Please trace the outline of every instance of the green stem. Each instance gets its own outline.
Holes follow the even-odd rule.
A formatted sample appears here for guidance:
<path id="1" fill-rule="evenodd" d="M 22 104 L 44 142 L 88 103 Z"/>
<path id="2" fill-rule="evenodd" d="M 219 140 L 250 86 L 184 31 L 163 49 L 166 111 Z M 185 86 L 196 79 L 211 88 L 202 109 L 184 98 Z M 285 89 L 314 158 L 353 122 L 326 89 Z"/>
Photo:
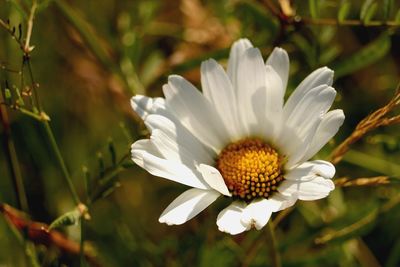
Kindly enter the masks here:
<path id="1" fill-rule="evenodd" d="M 50 144 L 54 152 L 57 159 L 58 163 L 59 164 L 64 177 L 68 185 L 69 190 L 77 206 L 80 202 L 80 200 L 76 191 L 73 185 L 72 180 L 70 176 L 65 163 L 62 156 L 58 146 L 51 128 L 49 123 L 47 122 L 49 121 L 43 121 L 43 123 L 46 133 L 47 134 L 49 138 Z"/>
<path id="2" fill-rule="evenodd" d="M 269 238 L 271 242 L 270 247 L 270 254 L 272 261 L 272 266 L 275 267 L 281 267 L 281 261 L 278 249 L 277 242 L 275 235 L 274 226 L 271 220 L 268 223 L 268 232 Z"/>
<path id="3" fill-rule="evenodd" d="M 80 246 L 80 266 L 82 267 L 86 266 L 86 262 L 85 258 L 84 249 L 85 231 L 85 226 L 84 222 L 85 220 L 82 215 L 80 218 L 81 229 Z"/>
<path id="4" fill-rule="evenodd" d="M 366 153 L 354 150 L 349 150 L 343 158 L 343 161 L 374 171 L 380 173 L 391 176 L 397 176 L 400 172 L 400 165 L 393 162 L 388 161 L 388 160 L 377 157 L 371 154 Z"/>
<path id="5" fill-rule="evenodd" d="M 0 119 L 3 125 L 5 137 L 4 144 L 7 153 L 7 157 L 9 161 L 11 172 L 13 179 L 15 190 L 16 195 L 18 200 L 18 205 L 24 212 L 28 213 L 29 208 L 28 207 L 28 203 L 24 186 L 23 180 L 16 150 L 12 135 L 10 126 L 8 120 L 8 116 L 4 107 L 0 107 Z"/>
<path id="6" fill-rule="evenodd" d="M 22 113 L 39 121 L 43 121 L 43 118 L 38 114 L 28 110 L 27 109 L 18 107 L 18 108 L 15 109 L 19 111 Z"/>
<path id="7" fill-rule="evenodd" d="M 61 13 L 71 24 L 78 32 L 91 51 L 104 67 L 121 79 L 124 84 L 130 91 L 134 96 L 138 91 L 143 93 L 145 89 L 139 78 L 135 69 L 131 74 L 133 81 L 133 86 L 136 88 L 132 88 L 129 83 L 126 75 L 116 63 L 113 60 L 107 49 L 104 45 L 104 42 L 100 38 L 95 32 L 93 28 L 76 9 L 71 6 L 67 1 L 63 0 L 54 1 L 55 5 Z"/>

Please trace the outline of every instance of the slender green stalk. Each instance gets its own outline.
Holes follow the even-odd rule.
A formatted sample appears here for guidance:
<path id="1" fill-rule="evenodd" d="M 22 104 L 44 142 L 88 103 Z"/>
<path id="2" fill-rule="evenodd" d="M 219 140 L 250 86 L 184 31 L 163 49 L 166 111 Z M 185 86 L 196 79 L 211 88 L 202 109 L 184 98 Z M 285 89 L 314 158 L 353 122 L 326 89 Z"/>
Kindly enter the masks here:
<path id="1" fill-rule="evenodd" d="M 39 121 L 42 121 L 43 119 L 39 114 L 35 113 L 24 108 L 15 108 L 22 113 Z"/>
<path id="2" fill-rule="evenodd" d="M 84 251 L 84 247 L 85 233 L 85 223 L 84 225 L 85 220 L 82 215 L 80 218 L 81 233 L 80 242 L 80 266 L 82 267 L 87 266 L 86 263 Z"/>
<path id="3" fill-rule="evenodd" d="M 10 126 L 8 121 L 8 117 L 6 111 L 3 107 L 0 107 L 0 119 L 3 125 L 5 137 L 4 144 L 6 152 L 10 165 L 11 172 L 15 189 L 15 191 L 18 201 L 18 205 L 23 211 L 28 213 L 29 207 L 28 209 L 28 204 L 25 190 L 21 172 L 18 159 L 12 135 Z"/>
<path id="4" fill-rule="evenodd" d="M 42 121 L 45 129 L 46 133 L 48 136 L 50 143 L 51 146 L 54 152 L 64 177 L 68 185 L 69 190 L 77 206 L 80 202 L 80 200 L 72 182 L 72 180 L 70 176 L 65 163 L 62 156 L 58 146 L 51 128 L 49 122 L 47 121 Z"/>
<path id="5" fill-rule="evenodd" d="M 270 250 L 270 254 L 272 261 L 272 266 L 275 267 L 281 267 L 281 262 L 280 255 L 278 249 L 277 241 L 275 235 L 274 227 L 272 222 L 271 219 L 268 223 L 268 233 L 270 241 L 270 247 L 269 245 Z"/>
<path id="6" fill-rule="evenodd" d="M 76 9 L 70 6 L 67 1 L 61 0 L 57 1 L 53 1 L 55 5 L 61 13 L 71 24 L 79 33 L 82 38 L 87 45 L 93 53 L 103 66 L 114 74 L 121 79 L 125 86 L 129 89 L 132 94 L 140 93 L 146 91 L 143 85 L 139 79 L 139 76 L 134 68 L 131 73 L 130 71 L 130 75 L 133 80 L 131 87 L 125 74 L 117 64 L 115 64 L 106 48 L 101 44 L 105 44 L 100 39 L 91 26 Z"/>

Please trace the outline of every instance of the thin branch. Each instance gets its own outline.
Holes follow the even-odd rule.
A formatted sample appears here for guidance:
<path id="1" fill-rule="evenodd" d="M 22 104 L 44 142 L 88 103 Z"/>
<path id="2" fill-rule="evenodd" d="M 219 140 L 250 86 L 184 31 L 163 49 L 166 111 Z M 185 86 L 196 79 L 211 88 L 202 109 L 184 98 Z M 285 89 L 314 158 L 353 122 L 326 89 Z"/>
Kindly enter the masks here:
<path id="1" fill-rule="evenodd" d="M 271 242 L 270 242 L 269 246 L 270 250 L 270 254 L 272 261 L 272 266 L 275 267 L 281 267 L 281 261 L 279 252 L 278 247 L 277 241 L 275 235 L 275 231 L 274 226 L 272 221 L 270 220 L 268 223 L 268 234 Z"/>
<path id="2" fill-rule="evenodd" d="M 374 27 L 380 27 L 384 26 L 393 27 L 399 27 L 400 25 L 400 24 L 395 21 L 370 21 L 367 23 L 362 22 L 364 21 L 356 20 L 344 20 L 339 22 L 337 19 L 329 18 L 308 18 L 296 17 L 295 20 L 299 22 L 303 22 L 305 24 L 309 24 L 319 26 L 353 26 Z"/>
<path id="3" fill-rule="evenodd" d="M 373 186 L 389 184 L 390 182 L 390 177 L 388 176 L 376 176 L 378 177 L 360 178 L 352 179 L 345 177 L 337 179 L 335 179 L 335 185 L 339 187 L 343 187 L 362 186 Z"/>
<path id="4" fill-rule="evenodd" d="M 397 116 L 389 118 L 384 117 L 397 106 L 400 104 L 400 92 L 399 86 L 393 98 L 386 105 L 364 118 L 356 127 L 352 134 L 341 143 L 332 153 L 330 157 L 333 164 L 336 164 L 340 162 L 345 154 L 349 149 L 350 145 L 354 143 L 360 139 L 367 133 L 381 126 L 389 125 L 400 122 L 400 116 Z"/>
<path id="5" fill-rule="evenodd" d="M 48 247 L 54 246 L 64 253 L 79 255 L 80 249 L 80 245 L 74 241 L 69 239 L 61 233 L 56 230 L 48 230 L 48 225 L 40 222 L 32 221 L 28 219 L 26 214 L 6 204 L 0 203 L 0 211 L 3 215 L 9 224 L 16 228 L 20 231 L 25 231 L 29 240 L 37 244 L 42 244 Z M 90 250 L 85 249 L 83 252 L 85 257 L 92 266 L 96 267 L 100 267 L 101 265 Z"/>
<path id="6" fill-rule="evenodd" d="M 359 220 L 354 223 L 347 226 L 341 229 L 332 231 L 328 233 L 316 238 L 315 241 L 316 244 L 324 244 L 333 240 L 339 238 L 350 235 L 363 228 L 375 221 L 380 215 L 389 211 L 396 206 L 400 204 L 400 195 L 396 196 L 384 204 L 380 207 L 375 209 Z"/>
<path id="7" fill-rule="evenodd" d="M 20 207 L 23 211 L 28 212 L 29 208 L 22 176 L 17 154 L 11 131 L 11 127 L 10 127 L 8 115 L 6 109 L 0 104 L 0 120 L 3 126 L 5 138 L 4 139 L 4 145 L 6 153 L 9 163 L 14 186 L 17 199 L 18 203 L 18 207 Z"/>
<path id="8" fill-rule="evenodd" d="M 27 55 L 32 51 L 34 47 L 32 46 L 30 46 L 30 42 L 33 28 L 33 23 L 37 6 L 37 1 L 35 0 L 33 0 L 32 6 L 31 7 L 27 24 L 27 32 L 25 40 L 24 49 L 23 49 L 25 54 Z"/>
<path id="9" fill-rule="evenodd" d="M 58 146 L 52 130 L 48 121 L 43 121 L 43 125 L 45 129 L 45 131 L 47 135 L 52 149 L 55 154 L 58 163 L 60 167 L 64 177 L 68 185 L 68 188 L 71 194 L 76 205 L 79 205 L 81 202 L 78 195 L 72 182 L 72 180 L 65 163 Z"/>

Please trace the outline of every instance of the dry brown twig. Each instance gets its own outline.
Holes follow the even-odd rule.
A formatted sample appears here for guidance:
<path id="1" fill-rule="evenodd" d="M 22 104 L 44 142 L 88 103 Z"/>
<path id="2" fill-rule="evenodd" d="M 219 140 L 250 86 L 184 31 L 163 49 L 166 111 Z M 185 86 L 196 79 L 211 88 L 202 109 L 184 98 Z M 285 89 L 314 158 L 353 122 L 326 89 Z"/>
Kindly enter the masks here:
<path id="1" fill-rule="evenodd" d="M 330 157 L 333 164 L 336 164 L 340 162 L 345 154 L 349 149 L 351 144 L 355 143 L 367 133 L 379 127 L 383 126 L 387 126 L 395 124 L 400 123 L 400 114 L 392 117 L 384 117 L 391 111 L 400 104 L 400 88 L 398 87 L 394 96 L 389 102 L 389 103 L 374 112 L 359 122 L 352 134 L 341 143 L 332 153 Z"/>
<path id="2" fill-rule="evenodd" d="M 388 176 L 377 176 L 375 177 L 365 177 L 353 179 L 346 177 L 335 179 L 335 185 L 338 187 L 342 187 L 361 186 L 373 186 L 378 185 L 389 184 L 390 182 L 390 177 Z"/>
<path id="3" fill-rule="evenodd" d="M 63 253 L 75 255 L 79 255 L 80 251 L 80 245 L 74 241 L 69 239 L 64 235 L 60 232 L 56 230 L 49 230 L 49 226 L 43 223 L 30 220 L 26 214 L 6 204 L 0 203 L 0 213 L 2 213 L 7 222 L 13 227 L 25 233 L 26 233 L 28 239 L 37 244 L 42 244 L 48 247 L 55 246 Z M 101 266 L 93 251 L 86 246 L 85 245 L 84 253 L 85 257 L 90 265 L 90 266 L 99 267 Z"/>

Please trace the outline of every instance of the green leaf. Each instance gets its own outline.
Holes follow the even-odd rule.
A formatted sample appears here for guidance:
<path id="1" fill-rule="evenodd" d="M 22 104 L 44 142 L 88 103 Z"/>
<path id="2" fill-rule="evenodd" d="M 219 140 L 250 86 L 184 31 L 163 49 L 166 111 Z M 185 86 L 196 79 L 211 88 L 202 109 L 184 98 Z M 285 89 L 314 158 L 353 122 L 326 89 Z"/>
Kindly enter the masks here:
<path id="1" fill-rule="evenodd" d="M 159 76 L 161 72 L 161 69 L 164 63 L 164 58 L 162 54 L 160 52 L 156 51 L 157 52 L 152 53 L 146 60 L 142 67 L 142 71 L 140 73 L 141 80 L 144 86 L 148 86 L 149 85 L 156 80 Z"/>
<path id="2" fill-rule="evenodd" d="M 100 177 L 103 177 L 105 173 L 105 165 L 103 156 L 104 155 L 100 152 L 97 153 L 97 158 L 99 167 L 99 171 Z"/>
<path id="3" fill-rule="evenodd" d="M 108 141 L 108 149 L 110 154 L 112 165 L 112 166 L 116 166 L 117 162 L 116 150 L 112 138 L 109 138 Z"/>
<path id="4" fill-rule="evenodd" d="M 391 14 L 392 8 L 393 10 L 394 1 L 392 0 L 384 0 L 383 5 L 383 17 L 386 22 L 389 18 Z"/>
<path id="5" fill-rule="evenodd" d="M 389 36 L 387 33 L 383 33 L 381 36 L 369 44 L 353 54 L 341 60 L 336 62 L 331 66 L 335 71 L 335 76 L 339 77 L 350 74 L 358 70 L 370 65 L 374 63 L 385 56 L 389 50 L 391 44 Z"/>
<path id="6" fill-rule="evenodd" d="M 49 229 L 50 230 L 61 227 L 66 226 L 77 225 L 79 222 L 81 216 L 81 212 L 77 209 L 72 210 L 62 215 L 56 219 L 50 224 Z"/>
<path id="7" fill-rule="evenodd" d="M 368 9 L 374 1 L 372 0 L 365 0 L 361 8 L 360 15 L 360 20 L 364 20 L 363 19 L 365 16 Z"/>
<path id="8" fill-rule="evenodd" d="M 5 88 L 4 91 L 4 95 L 5 101 L 7 104 L 11 104 L 12 100 L 12 94 L 10 90 L 11 89 Z"/>
<path id="9" fill-rule="evenodd" d="M 25 8 L 18 2 L 14 0 L 11 0 L 10 2 L 17 12 L 25 19 L 29 18 L 28 17 L 28 13 L 27 13 Z"/>
<path id="10" fill-rule="evenodd" d="M 377 11 L 378 7 L 378 5 L 375 1 L 374 3 L 372 3 L 366 11 L 365 15 L 362 20 L 364 24 L 368 24 L 375 15 Z"/>
<path id="11" fill-rule="evenodd" d="M 112 194 L 115 190 L 121 186 L 122 185 L 118 182 L 115 182 L 113 185 L 103 192 L 102 191 L 101 198 L 105 198 Z"/>
<path id="12" fill-rule="evenodd" d="M 309 11 L 312 18 L 317 18 L 318 16 L 318 1 L 316 0 L 310 0 L 308 1 L 309 5 Z"/>
<path id="13" fill-rule="evenodd" d="M 337 18 L 339 22 L 340 23 L 344 21 L 348 16 L 350 12 L 351 8 L 351 3 L 346 1 L 347 2 L 342 3 L 338 12 L 338 14 Z"/>
<path id="14" fill-rule="evenodd" d="M 338 45 L 333 45 L 329 47 L 328 47 L 322 51 L 322 52 L 319 58 L 319 63 L 322 65 L 326 65 L 331 62 L 336 58 L 338 57 L 342 50 L 340 46 Z"/>
<path id="15" fill-rule="evenodd" d="M 397 25 L 400 25 L 400 9 L 396 12 L 395 19 L 394 20 Z"/>
<path id="16" fill-rule="evenodd" d="M 82 171 L 84 175 L 84 179 L 85 183 L 84 182 L 86 198 L 88 199 L 92 192 L 92 183 L 90 174 L 89 170 L 87 166 L 82 166 Z"/>
<path id="17" fill-rule="evenodd" d="M 363 21 L 364 21 L 366 16 L 369 11 L 369 10 L 373 4 L 374 2 L 375 4 L 374 0 L 365 0 L 361 8 L 360 15 L 360 20 Z"/>
<path id="18" fill-rule="evenodd" d="M 16 87 L 15 90 L 17 96 L 16 103 L 18 105 L 21 107 L 25 105 L 24 101 L 21 95 L 19 88 Z"/>

